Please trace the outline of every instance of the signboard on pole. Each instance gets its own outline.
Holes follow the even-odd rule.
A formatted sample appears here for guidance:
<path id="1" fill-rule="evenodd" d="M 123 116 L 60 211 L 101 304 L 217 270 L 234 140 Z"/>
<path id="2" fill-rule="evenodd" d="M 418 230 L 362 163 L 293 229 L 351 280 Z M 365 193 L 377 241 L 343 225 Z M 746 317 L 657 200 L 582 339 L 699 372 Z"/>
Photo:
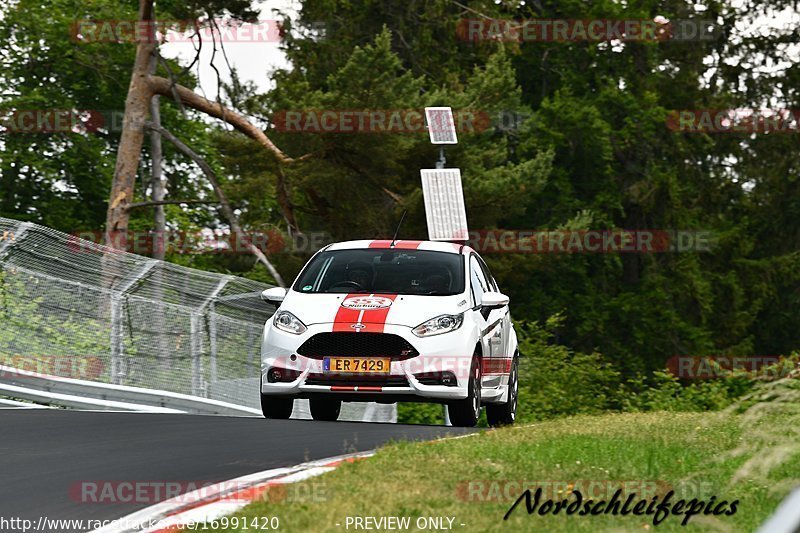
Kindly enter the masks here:
<path id="1" fill-rule="evenodd" d="M 468 241 L 468 232 L 460 169 L 454 169 L 421 169 L 421 176 L 428 231 L 428 239 L 435 241 Z"/>
<path id="2" fill-rule="evenodd" d="M 457 135 L 451 107 L 426 107 L 425 110 L 426 121 L 429 133 L 431 143 L 435 145 L 440 144 L 457 144 Z"/>

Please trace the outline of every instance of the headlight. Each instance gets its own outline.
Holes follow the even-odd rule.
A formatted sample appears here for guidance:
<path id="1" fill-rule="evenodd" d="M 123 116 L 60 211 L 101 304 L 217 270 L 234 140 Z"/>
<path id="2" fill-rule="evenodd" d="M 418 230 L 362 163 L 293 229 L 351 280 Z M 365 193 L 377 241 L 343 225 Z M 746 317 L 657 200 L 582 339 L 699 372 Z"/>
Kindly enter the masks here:
<path id="1" fill-rule="evenodd" d="M 442 315 L 429 320 L 413 328 L 412 332 L 419 337 L 426 337 L 450 332 L 458 329 L 463 324 L 463 313 L 456 315 Z"/>
<path id="2" fill-rule="evenodd" d="M 302 334 L 307 330 L 306 326 L 296 317 L 288 311 L 278 311 L 275 315 L 273 323 L 277 329 L 294 334 Z"/>

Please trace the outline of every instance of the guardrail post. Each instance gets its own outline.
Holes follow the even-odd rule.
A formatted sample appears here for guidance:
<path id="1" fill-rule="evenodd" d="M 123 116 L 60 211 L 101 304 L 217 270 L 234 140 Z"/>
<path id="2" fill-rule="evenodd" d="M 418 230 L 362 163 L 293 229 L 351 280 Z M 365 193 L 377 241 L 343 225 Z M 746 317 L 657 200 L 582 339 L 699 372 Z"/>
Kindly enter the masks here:
<path id="1" fill-rule="evenodd" d="M 218 379 L 217 372 L 217 341 L 216 320 L 215 305 L 213 301 L 209 305 L 208 311 L 209 323 L 210 360 L 210 379 L 211 383 L 216 383 Z"/>
<path id="2" fill-rule="evenodd" d="M 215 303 L 219 295 L 227 284 L 232 278 L 229 276 L 225 276 L 219 282 L 215 288 L 197 310 L 198 315 L 208 313 L 209 321 L 210 362 L 210 378 L 212 383 L 217 382 L 217 349 L 216 326 Z M 193 340 L 196 333 L 192 333 Z M 194 379 L 193 381 L 193 390 L 194 388 Z"/>
<path id="3" fill-rule="evenodd" d="M 253 363 L 255 347 L 255 341 L 253 333 L 253 327 L 248 325 L 248 358 L 247 373 L 248 377 L 253 377 Z M 259 343 L 259 353 L 261 347 Z M 260 370 L 259 373 L 260 376 Z"/>
<path id="4" fill-rule="evenodd" d="M 14 231 L 3 235 L 0 241 L 0 260 L 1 262 L 8 253 L 6 250 L 18 242 L 25 235 L 32 224 L 28 222 L 21 222 L 19 225 L 15 226 Z"/>
<path id="5" fill-rule="evenodd" d="M 113 384 L 121 384 L 123 375 L 122 362 L 123 339 L 122 326 L 122 314 L 121 309 L 122 303 L 122 299 L 119 294 L 112 293 L 111 298 L 111 322 L 110 345 L 111 354 L 110 369 L 110 382 Z"/>
<path id="6" fill-rule="evenodd" d="M 123 379 L 127 373 L 127 366 L 124 360 L 124 329 L 122 321 L 122 308 L 125 296 L 135 284 L 138 281 L 144 278 L 151 269 L 160 262 L 156 260 L 149 260 L 117 291 L 111 292 L 111 333 L 110 335 L 111 353 L 110 376 L 112 384 L 122 384 Z"/>
<path id="7" fill-rule="evenodd" d="M 192 394 L 196 396 L 205 396 L 204 391 L 202 371 L 200 327 L 200 315 L 192 311 L 190 319 L 190 344 L 192 367 Z"/>

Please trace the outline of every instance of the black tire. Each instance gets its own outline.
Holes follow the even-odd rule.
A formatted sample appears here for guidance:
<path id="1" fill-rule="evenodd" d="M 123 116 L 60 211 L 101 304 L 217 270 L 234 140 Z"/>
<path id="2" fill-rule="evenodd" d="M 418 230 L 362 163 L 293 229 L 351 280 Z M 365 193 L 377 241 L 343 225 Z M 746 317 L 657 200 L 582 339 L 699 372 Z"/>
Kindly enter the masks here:
<path id="1" fill-rule="evenodd" d="M 286 397 L 261 394 L 261 405 L 264 418 L 271 419 L 288 419 L 292 415 L 294 399 L 290 397 Z"/>
<path id="2" fill-rule="evenodd" d="M 452 425 L 459 427 L 473 427 L 477 424 L 480 414 L 481 405 L 480 390 L 480 367 L 478 358 L 473 358 L 468 385 L 468 396 L 464 399 L 455 401 L 448 404 L 448 414 Z"/>
<path id="3" fill-rule="evenodd" d="M 336 421 L 340 415 L 341 407 L 341 400 L 327 399 L 313 398 L 309 400 L 310 406 L 310 412 L 313 419 L 321 421 Z"/>
<path id="4" fill-rule="evenodd" d="M 509 376 L 509 389 L 508 398 L 506 402 L 502 404 L 487 404 L 486 408 L 487 420 L 490 426 L 494 427 L 505 425 L 511 425 L 515 423 L 518 400 L 518 393 L 519 389 L 518 376 L 518 360 L 516 356 L 513 360 Z"/>

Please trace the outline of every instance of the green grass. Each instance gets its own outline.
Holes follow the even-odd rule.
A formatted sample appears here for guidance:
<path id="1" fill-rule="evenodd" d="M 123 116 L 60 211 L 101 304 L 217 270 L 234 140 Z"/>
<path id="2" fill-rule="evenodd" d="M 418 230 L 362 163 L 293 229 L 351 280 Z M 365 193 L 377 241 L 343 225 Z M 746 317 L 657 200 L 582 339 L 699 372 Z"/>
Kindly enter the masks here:
<path id="1" fill-rule="evenodd" d="M 572 417 L 529 425 L 482 432 L 476 436 L 426 443 L 392 443 L 380 449 L 374 457 L 339 467 L 334 471 L 273 494 L 245 508 L 239 517 L 278 516 L 281 531 L 356 531 L 345 527 L 347 516 L 411 516 L 438 516 L 455 517 L 453 531 L 632 531 L 636 530 L 683 531 L 691 530 L 754 531 L 767 518 L 800 477 L 800 389 L 796 380 L 769 385 L 731 410 L 717 413 L 623 413 Z M 487 488 L 502 486 L 491 482 L 524 481 L 535 487 L 545 481 L 571 483 L 577 480 L 628 483 L 629 491 L 654 490 L 648 497 L 675 489 L 677 497 L 739 501 L 737 513 L 731 516 L 693 516 L 686 527 L 681 527 L 682 516 L 668 516 L 658 527 L 653 525 L 652 516 L 577 516 L 528 514 L 522 502 L 506 522 L 502 518 L 521 491 L 513 489 L 503 501 L 480 501 L 489 493 L 481 492 L 470 500 L 466 482 L 483 482 Z"/>

